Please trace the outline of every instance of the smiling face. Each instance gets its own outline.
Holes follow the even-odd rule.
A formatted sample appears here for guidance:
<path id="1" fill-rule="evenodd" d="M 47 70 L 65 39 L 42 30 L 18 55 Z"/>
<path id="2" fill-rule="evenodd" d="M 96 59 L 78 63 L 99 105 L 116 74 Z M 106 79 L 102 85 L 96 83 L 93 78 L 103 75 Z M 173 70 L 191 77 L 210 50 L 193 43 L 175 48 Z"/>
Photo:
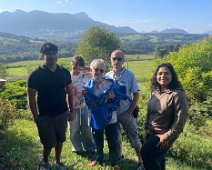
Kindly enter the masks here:
<path id="1" fill-rule="evenodd" d="M 83 67 L 79 65 L 79 64 L 75 62 L 71 62 L 71 66 L 72 72 L 75 76 L 76 75 L 80 74 L 83 69 Z"/>
<path id="2" fill-rule="evenodd" d="M 104 70 L 101 64 L 97 63 L 91 70 L 92 75 L 94 79 L 94 81 L 97 80 L 97 81 L 102 79 L 104 72 Z"/>
<path id="3" fill-rule="evenodd" d="M 161 87 L 161 90 L 166 89 L 167 89 L 169 85 L 172 80 L 172 76 L 170 70 L 166 67 L 160 67 L 158 71 L 156 76 L 157 82 Z"/>

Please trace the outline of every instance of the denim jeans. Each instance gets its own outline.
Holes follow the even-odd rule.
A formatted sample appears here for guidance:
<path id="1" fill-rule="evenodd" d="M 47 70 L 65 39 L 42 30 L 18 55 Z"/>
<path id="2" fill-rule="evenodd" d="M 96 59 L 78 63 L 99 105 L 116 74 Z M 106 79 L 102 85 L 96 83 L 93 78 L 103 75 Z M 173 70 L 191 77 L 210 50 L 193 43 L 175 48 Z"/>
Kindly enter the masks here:
<path id="1" fill-rule="evenodd" d="M 72 143 L 72 151 L 74 151 L 78 152 L 83 151 L 83 147 L 86 151 L 91 152 L 95 152 L 95 146 L 93 138 L 91 131 L 89 115 L 89 111 L 87 107 L 87 106 L 84 107 L 75 109 L 76 113 L 76 117 L 75 120 L 69 122 L 70 130 L 70 139 Z"/>
<path id="2" fill-rule="evenodd" d="M 117 131 L 116 129 L 118 125 L 118 123 L 113 123 L 115 124 L 110 124 L 104 129 L 106 130 L 92 129 L 93 134 L 97 149 L 96 156 L 96 161 L 101 163 L 103 162 L 104 154 L 103 150 L 104 146 L 104 130 L 105 132 L 108 144 L 109 150 L 109 156 L 111 163 L 113 166 L 118 165 L 118 159 L 117 144 Z"/>

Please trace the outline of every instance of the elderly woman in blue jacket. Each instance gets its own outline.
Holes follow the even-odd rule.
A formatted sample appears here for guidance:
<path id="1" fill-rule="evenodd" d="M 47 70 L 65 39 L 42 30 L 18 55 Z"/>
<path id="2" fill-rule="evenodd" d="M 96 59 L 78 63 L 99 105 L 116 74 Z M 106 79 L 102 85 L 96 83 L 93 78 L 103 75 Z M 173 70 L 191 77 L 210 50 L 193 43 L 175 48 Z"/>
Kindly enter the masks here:
<path id="1" fill-rule="evenodd" d="M 119 104 L 120 99 L 126 98 L 126 89 L 118 85 L 111 79 L 107 79 L 103 76 L 105 69 L 106 65 L 103 59 L 94 59 L 90 65 L 91 71 L 93 78 L 85 84 L 85 90 L 86 88 L 85 99 L 86 104 L 91 112 L 91 124 L 93 135 L 95 142 L 97 151 L 95 161 L 93 161 L 88 165 L 94 166 L 98 163 L 102 163 L 104 156 L 103 150 L 104 144 L 104 132 L 105 132 L 108 144 L 109 150 L 109 155 L 111 163 L 114 167 L 114 170 L 119 170 L 118 160 L 117 143 L 117 117 L 116 110 Z"/>

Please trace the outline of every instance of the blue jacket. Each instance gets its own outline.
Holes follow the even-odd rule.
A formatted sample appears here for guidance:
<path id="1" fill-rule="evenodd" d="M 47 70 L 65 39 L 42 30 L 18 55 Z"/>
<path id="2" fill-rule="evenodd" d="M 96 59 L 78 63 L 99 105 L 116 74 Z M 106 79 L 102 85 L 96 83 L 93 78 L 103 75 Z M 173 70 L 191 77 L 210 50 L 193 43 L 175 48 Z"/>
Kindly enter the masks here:
<path id="1" fill-rule="evenodd" d="M 121 99 L 125 100 L 129 98 L 127 97 L 126 92 L 126 87 L 124 86 L 122 86 L 116 83 L 111 79 L 104 78 L 104 79 L 112 82 L 112 84 L 110 88 L 98 96 L 97 97 L 94 93 L 94 80 L 92 79 L 86 83 L 84 87 L 87 89 L 87 93 L 85 95 L 85 102 L 88 107 L 91 111 L 91 127 L 96 129 L 100 129 L 103 130 L 108 124 L 112 117 L 112 111 L 114 111 L 118 109 L 119 103 Z M 111 99 L 107 100 L 106 97 L 109 92 L 111 92 L 111 91 L 115 93 L 115 95 L 114 99 Z"/>

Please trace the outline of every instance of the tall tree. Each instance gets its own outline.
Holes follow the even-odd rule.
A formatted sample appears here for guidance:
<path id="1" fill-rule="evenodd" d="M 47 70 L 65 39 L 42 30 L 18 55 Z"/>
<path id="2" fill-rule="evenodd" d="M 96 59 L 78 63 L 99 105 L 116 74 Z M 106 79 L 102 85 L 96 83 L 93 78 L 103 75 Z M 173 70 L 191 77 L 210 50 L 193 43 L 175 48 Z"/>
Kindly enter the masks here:
<path id="1" fill-rule="evenodd" d="M 109 62 L 110 58 L 111 57 L 109 57 L 112 51 L 120 48 L 120 40 L 118 36 L 114 33 L 109 30 L 106 29 L 101 27 L 91 27 L 85 34 L 83 38 L 78 45 L 76 50 L 76 54 L 81 55 L 83 56 L 86 62 L 86 63 L 90 63 L 93 59 L 99 58 L 103 59 L 107 62 Z"/>

